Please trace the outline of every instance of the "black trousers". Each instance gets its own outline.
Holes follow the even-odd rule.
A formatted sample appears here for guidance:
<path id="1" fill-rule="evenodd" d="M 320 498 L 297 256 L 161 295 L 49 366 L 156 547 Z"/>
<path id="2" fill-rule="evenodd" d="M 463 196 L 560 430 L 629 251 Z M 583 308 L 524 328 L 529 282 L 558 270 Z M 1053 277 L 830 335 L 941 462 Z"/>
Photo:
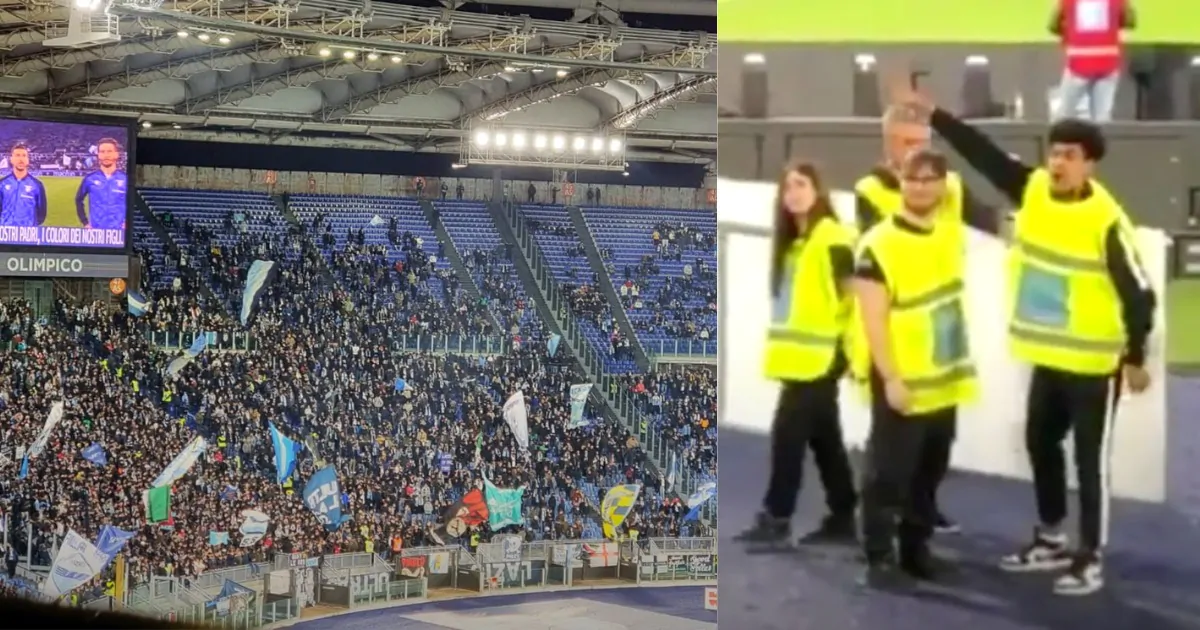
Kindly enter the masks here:
<path id="1" fill-rule="evenodd" d="M 1080 375 L 1042 367 L 1034 367 L 1027 404 L 1026 445 L 1032 468 L 1039 519 L 1044 526 L 1057 527 L 1067 516 L 1066 460 L 1063 445 L 1068 432 L 1073 432 L 1076 470 L 1078 478 L 1080 510 L 1080 549 L 1086 551 L 1100 551 L 1107 542 L 1111 431 L 1120 394 L 1119 374 L 1108 376 Z"/>
<path id="2" fill-rule="evenodd" d="M 948 469 L 951 451 L 956 432 L 957 408 L 953 407 L 924 414 L 901 414 L 889 406 L 878 375 L 871 374 L 871 426 L 868 441 L 867 466 L 864 482 L 862 523 L 864 547 L 868 559 L 882 558 L 891 554 L 898 538 L 902 555 L 923 548 L 932 535 L 938 514 L 936 493 Z"/>
<path id="3" fill-rule="evenodd" d="M 827 506 L 832 514 L 852 518 L 858 501 L 849 460 L 843 440 L 838 399 L 840 371 L 814 381 L 784 383 L 772 426 L 772 462 L 770 479 L 763 506 L 770 515 L 780 518 L 790 518 L 794 513 L 802 481 L 806 451 L 811 448 L 825 492 Z"/>

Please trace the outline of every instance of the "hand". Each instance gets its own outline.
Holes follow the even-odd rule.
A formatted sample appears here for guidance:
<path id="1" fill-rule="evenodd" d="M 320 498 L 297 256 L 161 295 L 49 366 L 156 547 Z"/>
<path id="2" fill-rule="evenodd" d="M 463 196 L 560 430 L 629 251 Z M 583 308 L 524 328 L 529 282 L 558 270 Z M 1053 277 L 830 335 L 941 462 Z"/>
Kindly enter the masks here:
<path id="1" fill-rule="evenodd" d="M 904 382 L 898 378 L 893 378 L 885 381 L 885 393 L 889 406 L 899 412 L 904 413 L 911 407 L 911 394 Z"/>
<path id="2" fill-rule="evenodd" d="M 915 107 L 928 115 L 936 109 L 936 105 L 929 96 L 915 87 L 913 83 L 913 72 L 906 65 L 889 74 L 887 88 L 890 105 L 907 105 Z"/>
<path id="3" fill-rule="evenodd" d="M 1122 371 L 1126 387 L 1134 394 L 1142 393 L 1148 388 L 1151 382 L 1150 376 L 1147 370 L 1142 366 L 1125 365 Z"/>

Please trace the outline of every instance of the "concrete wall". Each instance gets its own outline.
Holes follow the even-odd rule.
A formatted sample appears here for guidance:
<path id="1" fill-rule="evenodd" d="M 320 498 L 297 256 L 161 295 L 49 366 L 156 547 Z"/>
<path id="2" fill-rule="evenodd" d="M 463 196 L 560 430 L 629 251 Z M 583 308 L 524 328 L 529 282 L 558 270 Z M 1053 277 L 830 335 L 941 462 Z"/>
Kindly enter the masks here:
<path id="1" fill-rule="evenodd" d="M 1170 231 L 1188 228 L 1188 215 L 1200 212 L 1200 171 L 1184 167 L 1200 163 L 1200 124 L 1162 123 L 1131 123 L 1106 126 L 1110 146 L 1109 155 L 1101 166 L 1100 175 L 1122 201 L 1136 222 Z M 847 189 L 880 159 L 879 127 L 876 121 L 751 120 L 726 119 L 719 122 L 719 175 L 724 178 L 775 181 L 779 170 L 790 157 L 810 158 L 821 164 L 830 186 Z M 1034 165 L 1042 159 L 1044 124 L 1005 122 L 980 124 L 1003 147 Z M 962 170 L 968 186 L 980 199 L 1005 206 L 1007 202 L 979 176 L 970 170 L 958 156 L 953 156 L 955 167 Z"/>
<path id="2" fill-rule="evenodd" d="M 717 99 L 721 110 L 743 112 L 744 55 L 751 52 L 764 55 L 770 85 L 767 106 L 768 116 L 842 117 L 867 114 L 857 112 L 855 102 L 856 55 L 872 54 L 882 67 L 909 66 L 928 75 L 927 86 L 937 102 L 952 111 L 964 112 L 965 90 L 973 99 L 980 96 L 978 88 L 963 90 L 967 57 L 980 56 L 987 58 L 990 72 L 992 97 L 997 103 L 1010 103 L 1021 94 L 1025 119 L 1046 119 L 1048 90 L 1059 82 L 1062 70 L 1061 54 L 1056 46 L 1048 44 L 979 45 L 959 44 L 954 45 L 853 43 L 839 44 L 743 44 L 722 42 L 718 60 L 721 85 Z M 1200 49 L 1182 46 L 1147 46 L 1130 48 L 1114 115 L 1118 119 L 1140 118 L 1158 120 L 1200 118 L 1200 81 L 1191 80 L 1200 70 L 1190 67 L 1191 59 Z M 1144 86 L 1141 94 L 1142 108 L 1138 109 L 1139 91 L 1133 77 L 1138 76 Z"/>

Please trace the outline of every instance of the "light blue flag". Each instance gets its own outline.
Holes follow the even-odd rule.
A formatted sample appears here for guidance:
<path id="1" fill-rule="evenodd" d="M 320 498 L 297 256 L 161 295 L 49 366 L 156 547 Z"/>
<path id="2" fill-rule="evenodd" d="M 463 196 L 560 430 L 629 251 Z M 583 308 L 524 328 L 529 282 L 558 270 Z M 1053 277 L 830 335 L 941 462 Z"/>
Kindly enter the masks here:
<path id="1" fill-rule="evenodd" d="M 274 450 L 274 459 L 276 470 L 277 483 L 281 484 L 292 475 L 296 465 L 299 446 L 296 442 L 282 433 L 273 423 L 269 423 L 270 434 Z"/>
<path id="2" fill-rule="evenodd" d="M 136 290 L 131 289 L 127 291 L 127 300 L 128 312 L 134 316 L 139 317 L 143 315 L 151 310 L 151 303 Z"/>
<path id="3" fill-rule="evenodd" d="M 259 296 L 271 278 L 275 263 L 270 261 L 256 260 L 252 264 L 247 274 L 246 285 L 243 292 L 240 319 L 242 326 L 246 325 L 250 319 L 257 300 Z"/>
<path id="4" fill-rule="evenodd" d="M 400 392 L 404 391 L 406 387 L 406 383 L 405 379 L 401 378 L 396 378 L 394 384 L 395 391 Z"/>
<path id="5" fill-rule="evenodd" d="M 207 334 L 200 333 L 195 337 L 190 347 L 177 357 L 173 359 L 166 369 L 166 374 L 172 377 L 176 375 L 180 372 L 207 348 L 209 341 Z"/>
<path id="6" fill-rule="evenodd" d="M 229 544 L 230 540 L 229 532 L 225 531 L 215 531 L 209 530 L 209 546 L 215 546 Z"/>
<path id="7" fill-rule="evenodd" d="M 684 518 L 684 522 L 698 520 L 700 511 L 704 504 L 716 497 L 717 493 L 717 485 L 713 482 L 702 483 L 693 494 L 689 496 L 686 503 L 689 507 L 689 511 Z"/>
<path id="8" fill-rule="evenodd" d="M 183 476 L 191 469 L 207 447 L 207 443 L 203 437 L 197 436 L 183 448 L 179 454 L 175 457 L 152 483 L 152 488 L 158 488 L 170 485 Z"/>
<path id="9" fill-rule="evenodd" d="M 28 476 L 29 470 L 29 459 L 28 454 L 23 458 L 18 477 L 20 480 L 24 480 Z"/>
<path id="10" fill-rule="evenodd" d="M 81 450 L 81 456 L 88 461 L 102 467 L 107 465 L 107 458 L 103 446 L 98 443 L 94 442 L 88 446 Z"/>
<path id="11" fill-rule="evenodd" d="M 501 489 L 492 484 L 485 475 L 484 479 L 485 499 L 489 514 L 488 518 L 490 527 L 494 530 L 510 525 L 524 525 L 524 520 L 521 514 L 524 490 L 524 486 L 514 489 Z"/>
<path id="12" fill-rule="evenodd" d="M 110 563 L 126 544 L 136 533 L 135 531 L 127 531 L 111 525 L 105 525 L 102 529 L 97 539 L 95 546 L 102 553 L 108 556 Z"/>
<path id="13" fill-rule="evenodd" d="M 304 502 L 321 524 L 329 531 L 336 531 L 344 521 L 349 520 L 349 515 L 342 514 L 341 497 L 341 491 L 335 468 L 330 465 L 315 472 L 305 486 L 303 493 Z"/>
<path id="14" fill-rule="evenodd" d="M 547 350 L 548 356 L 552 358 L 556 356 L 561 340 L 561 336 L 557 334 L 551 334 L 547 342 Z"/>
<path id="15" fill-rule="evenodd" d="M 209 340 L 207 334 L 198 334 L 194 339 L 192 344 L 186 352 L 186 354 L 194 358 L 200 355 L 205 350 L 208 345 Z"/>
<path id="16" fill-rule="evenodd" d="M 589 395 L 593 385 L 587 382 L 586 384 L 575 384 L 570 387 L 570 417 L 568 428 L 576 428 L 588 426 L 588 422 L 584 417 L 584 413 Z"/>

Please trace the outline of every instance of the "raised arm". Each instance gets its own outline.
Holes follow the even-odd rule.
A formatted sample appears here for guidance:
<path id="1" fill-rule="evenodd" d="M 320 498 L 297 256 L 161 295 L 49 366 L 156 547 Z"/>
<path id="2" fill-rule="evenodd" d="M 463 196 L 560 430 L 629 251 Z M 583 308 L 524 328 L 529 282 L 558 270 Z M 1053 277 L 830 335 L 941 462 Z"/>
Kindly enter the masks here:
<path id="1" fill-rule="evenodd" d="M 938 134 L 981 175 L 1015 204 L 1020 205 L 1026 184 L 1033 169 L 1012 156 L 981 131 L 939 108 L 934 108 L 931 115 L 931 125 Z"/>

